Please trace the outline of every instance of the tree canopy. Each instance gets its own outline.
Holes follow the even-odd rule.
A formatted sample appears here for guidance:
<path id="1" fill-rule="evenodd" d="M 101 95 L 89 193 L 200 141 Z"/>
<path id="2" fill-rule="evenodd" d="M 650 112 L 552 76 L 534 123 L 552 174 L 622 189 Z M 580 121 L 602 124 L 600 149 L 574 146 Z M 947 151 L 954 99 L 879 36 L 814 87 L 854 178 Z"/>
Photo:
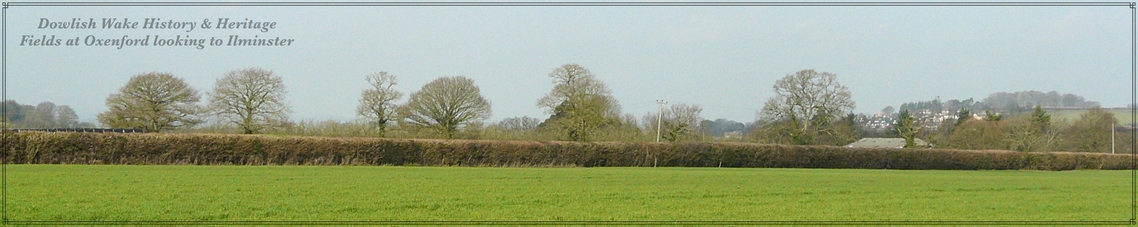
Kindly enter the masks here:
<path id="1" fill-rule="evenodd" d="M 586 69 L 576 64 L 566 64 L 554 70 L 548 76 L 553 79 L 554 89 L 538 101 L 538 106 L 547 108 L 547 112 L 553 115 L 542 124 L 557 129 L 570 140 L 577 141 L 588 141 L 596 129 L 605 125 L 614 124 L 620 121 L 620 108 L 615 98 L 611 94 L 611 90 Z"/>
<path id="2" fill-rule="evenodd" d="M 401 111 L 407 123 L 413 126 L 433 129 L 439 132 L 447 139 L 453 138 L 456 132 L 460 127 L 481 121 L 489 117 L 491 113 L 491 103 L 481 96 L 479 88 L 475 85 L 473 80 L 462 76 L 442 77 L 424 85 L 419 91 L 410 94 L 408 103 Z"/>
<path id="3" fill-rule="evenodd" d="M 169 73 L 152 72 L 135 75 L 116 93 L 110 95 L 106 100 L 109 110 L 98 115 L 99 122 L 114 128 L 141 128 L 150 132 L 157 132 L 196 125 L 202 122 L 199 115 L 202 111 L 197 102 L 202 98 L 198 91 L 187 84 L 182 78 L 176 77 Z"/>
<path id="4" fill-rule="evenodd" d="M 219 118 L 236 125 L 246 134 L 251 134 L 280 125 L 287 121 L 291 109 L 285 100 L 286 92 L 282 79 L 271 71 L 259 68 L 249 68 L 227 72 L 226 76 L 217 80 L 213 91 L 209 93 L 209 107 Z"/>
<path id="5" fill-rule="evenodd" d="M 794 144 L 814 144 L 816 137 L 820 135 L 833 136 L 842 133 L 825 126 L 837 121 L 843 115 L 853 110 L 855 104 L 847 87 L 837 82 L 836 74 L 811 70 L 802 70 L 793 74 L 789 74 L 777 81 L 773 87 L 774 96 L 768 99 L 759 114 L 760 118 L 772 122 L 778 122 L 779 128 L 784 126 L 785 130 L 776 130 L 782 133 L 787 133 Z"/>
<path id="6" fill-rule="evenodd" d="M 366 79 L 370 87 L 361 92 L 360 104 L 357 108 L 357 114 L 364 118 L 377 127 L 380 138 L 385 135 L 388 122 L 395 120 L 397 114 L 396 110 L 398 105 L 394 102 L 402 97 L 404 94 L 392 88 L 396 83 L 396 76 L 382 71 L 377 73 L 369 74 Z"/>

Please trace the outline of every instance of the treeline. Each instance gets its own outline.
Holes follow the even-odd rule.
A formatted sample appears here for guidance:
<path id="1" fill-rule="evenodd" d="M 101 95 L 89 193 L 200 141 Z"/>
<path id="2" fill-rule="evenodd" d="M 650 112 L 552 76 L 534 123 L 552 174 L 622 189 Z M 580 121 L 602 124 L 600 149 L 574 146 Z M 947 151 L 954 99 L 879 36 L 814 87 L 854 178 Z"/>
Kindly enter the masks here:
<path id="1" fill-rule="evenodd" d="M 995 115 L 977 119 L 972 117 L 945 122 L 935 130 L 922 130 L 921 137 L 941 147 L 960 149 L 996 149 L 1033 152 L 1038 151 L 1058 151 L 1115 153 L 1130 153 L 1133 146 L 1133 129 L 1119 124 L 1113 113 L 1099 108 L 1092 108 L 1081 114 L 1078 119 L 1071 121 L 1053 119 L 1049 113 L 1037 106 L 1033 112 L 1005 115 Z"/>
<path id="2" fill-rule="evenodd" d="M 1085 152 L 1131 152 L 1133 129 L 1120 125 L 1112 113 L 1099 108 L 1098 102 L 1086 101 L 1083 97 L 1071 94 L 1060 94 L 1056 92 L 1022 91 L 1013 93 L 999 92 L 990 95 L 981 102 L 973 102 L 972 98 L 960 102 L 954 99 L 942 103 L 938 100 L 906 103 L 900 108 L 903 114 L 891 115 L 889 119 L 896 124 L 883 134 L 890 137 L 911 138 L 921 138 L 939 147 L 958 149 L 994 149 L 1024 151 L 1062 151 Z M 1047 109 L 1059 109 L 1063 108 L 1087 109 L 1075 121 L 1053 119 Z M 909 122 L 913 125 L 904 125 Z"/>
<path id="3" fill-rule="evenodd" d="M 181 164 L 204 165 L 415 165 L 450 166 L 642 166 L 808 168 L 913 169 L 979 170 L 1027 169 L 1038 170 L 1109 169 L 1130 169 L 1132 157 L 1127 155 L 1076 153 L 1035 153 L 1004 151 L 972 151 L 937 149 L 877 149 L 828 146 L 793 146 L 745 143 L 670 143 L 507 141 L 307 137 L 205 134 L 112 134 L 27 132 L 8 134 L 6 151 L 11 163 L 20 164 Z"/>
<path id="4" fill-rule="evenodd" d="M 750 124 L 720 118 L 713 121 L 707 120 L 702 121 L 700 125 L 703 131 L 708 136 L 714 137 L 735 136 L 740 136 L 750 131 Z"/>
<path id="5" fill-rule="evenodd" d="M 1046 108 L 1087 108 L 1100 107 L 1099 102 L 1087 101 L 1081 96 L 1070 94 L 1060 94 L 1055 91 L 1045 93 L 1038 91 L 1023 91 L 1011 93 L 1000 92 L 994 93 L 985 98 L 983 102 L 989 107 L 995 109 L 992 111 L 1011 113 L 1030 112 L 1034 106 L 1039 106 Z"/>
<path id="6" fill-rule="evenodd" d="M 105 99 L 109 110 L 98 115 L 98 121 L 106 127 L 143 129 L 149 132 L 226 133 L 350 137 L 596 142 L 601 141 L 645 142 L 749 142 L 766 144 L 843 146 L 867 136 L 902 137 L 910 142 L 919 137 L 939 148 L 1043 151 L 1109 152 L 1110 128 L 1117 124 L 1107 111 L 1093 110 L 1075 122 L 1052 121 L 1047 112 L 1039 109 L 1032 113 L 992 112 L 986 109 L 984 114 L 972 114 L 972 108 L 986 108 L 994 103 L 1035 103 L 1054 104 L 1060 107 L 1098 105 L 1074 95 L 1028 91 L 1013 93 L 1014 99 L 1004 93 L 993 94 L 983 102 L 950 100 L 942 103 L 938 100 L 901 106 L 901 114 L 889 117 L 888 126 L 869 128 L 865 118 L 852 113 L 855 105 L 848 87 L 838 84 L 835 73 L 801 70 L 778 79 L 772 88 L 774 95 L 765 102 L 754 123 L 743 123 L 720 119 L 711 121 L 701 117 L 702 107 L 694 104 L 671 104 L 659 111 L 636 115 L 622 112 L 611 90 L 595 75 L 580 65 L 566 63 L 548 74 L 553 88 L 544 96 L 536 99 L 538 107 L 545 110 L 549 117 L 510 117 L 498 122 L 485 122 L 491 115 L 491 101 L 484 98 L 474 80 L 463 76 L 440 77 L 423 85 L 416 91 L 398 91 L 394 89 L 398 76 L 387 72 L 376 72 L 362 77 L 369 86 L 361 91 L 356 121 L 294 121 L 289 119 L 292 109 L 286 100 L 287 92 L 280 77 L 270 70 L 255 68 L 234 70 L 217 79 L 214 88 L 204 94 L 170 73 L 151 72 L 135 75 L 115 93 Z M 955 107 L 958 115 L 923 116 L 916 110 L 935 110 Z M 1116 131 L 1117 150 L 1129 149 L 1128 132 Z M 28 122 L 28 115 L 9 115 L 8 122 Z M 38 107 L 29 113 L 45 113 Z M 25 111 L 23 106 L 9 110 Z"/>
<path id="7" fill-rule="evenodd" d="M 575 64 L 565 64 L 549 73 L 553 88 L 548 94 L 536 100 L 538 107 L 547 110 L 548 118 L 512 117 L 499 122 L 485 122 L 491 115 L 491 101 L 484 98 L 474 80 L 463 76 L 440 77 L 424 85 L 417 91 L 398 91 L 393 88 L 398 81 L 397 75 L 385 71 L 365 75 L 362 79 L 370 85 L 361 92 L 356 112 L 359 120 L 346 122 L 332 121 L 293 121 L 288 118 L 292 111 L 286 100 L 287 92 L 279 76 L 270 70 L 250 68 L 231 71 L 217 80 L 213 89 L 204 96 L 181 78 L 168 73 L 152 72 L 135 75 L 117 92 L 106 98 L 109 110 L 98 115 L 99 123 L 114 128 L 141 128 L 151 132 L 201 132 L 224 133 L 386 137 L 394 138 L 491 139 L 517 140 L 620 141 L 653 141 L 657 138 L 667 141 L 700 141 L 711 128 L 703 125 L 705 119 L 701 117 L 702 106 L 682 103 L 670 105 L 662 111 L 638 116 L 622 112 L 610 89 L 586 68 Z"/>
<path id="8" fill-rule="evenodd" d="M 988 109 L 988 104 L 985 102 L 980 102 L 970 98 L 963 100 L 951 99 L 943 102 L 939 100 L 922 101 L 906 103 L 901 104 L 897 111 L 908 111 L 911 113 L 919 113 L 927 110 L 928 112 L 935 113 L 939 113 L 945 111 L 949 111 L 954 114 L 961 109 L 966 109 L 983 112 L 983 111 Z M 882 112 L 887 115 L 893 114 L 892 107 L 890 106 L 885 108 Z"/>
<path id="9" fill-rule="evenodd" d="M 6 100 L 4 103 L 7 119 L 3 119 L 3 123 L 10 128 L 93 128 L 94 124 L 87 122 L 78 122 L 78 117 L 75 111 L 67 105 L 57 105 L 51 102 L 42 102 L 34 106 L 33 105 L 21 104 L 13 100 Z"/>
<path id="10" fill-rule="evenodd" d="M 1032 91 L 1019 91 L 1011 93 L 999 92 L 992 93 L 981 101 L 977 101 L 972 98 L 963 100 L 951 99 L 943 102 L 938 99 L 923 101 L 904 103 L 895 111 L 907 110 L 913 113 L 928 111 L 934 113 L 949 111 L 955 115 L 959 109 L 967 109 L 975 113 L 982 113 L 987 110 L 1000 113 L 1019 113 L 1032 111 L 1033 107 L 1040 106 L 1046 109 L 1065 108 L 1077 108 L 1082 109 L 1087 108 L 1100 107 L 1099 102 L 1087 101 L 1084 97 L 1068 93 L 1063 95 L 1055 91 L 1045 92 L 1030 90 Z M 893 114 L 893 109 L 890 105 L 881 111 L 887 115 Z"/>

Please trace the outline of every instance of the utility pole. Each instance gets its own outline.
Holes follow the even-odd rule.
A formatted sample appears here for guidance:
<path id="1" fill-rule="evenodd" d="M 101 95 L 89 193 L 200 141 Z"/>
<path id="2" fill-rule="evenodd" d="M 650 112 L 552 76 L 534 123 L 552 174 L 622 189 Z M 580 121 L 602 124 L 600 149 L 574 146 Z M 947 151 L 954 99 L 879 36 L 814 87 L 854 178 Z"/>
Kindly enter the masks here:
<path id="1" fill-rule="evenodd" d="M 656 142 L 660 142 L 661 130 L 662 120 L 662 116 L 663 106 L 668 103 L 662 100 L 657 100 L 657 102 L 660 106 L 660 108 L 658 114 L 658 118 Z"/>
<path id="2" fill-rule="evenodd" d="M 1111 134 L 1112 150 L 1111 148 L 1112 154 L 1115 154 L 1115 129 L 1113 124 L 1111 124 L 1110 128 L 1112 132 Z"/>

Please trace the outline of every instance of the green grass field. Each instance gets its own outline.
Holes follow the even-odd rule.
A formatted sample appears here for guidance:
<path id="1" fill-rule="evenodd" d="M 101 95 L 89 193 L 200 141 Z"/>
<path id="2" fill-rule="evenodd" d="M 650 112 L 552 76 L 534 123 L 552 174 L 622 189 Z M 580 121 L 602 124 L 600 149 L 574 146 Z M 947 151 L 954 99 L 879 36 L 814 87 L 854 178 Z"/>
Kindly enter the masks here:
<path id="1" fill-rule="evenodd" d="M 1069 122 L 1073 122 L 1079 119 L 1082 113 L 1086 112 L 1086 110 L 1048 110 L 1048 113 L 1055 117 L 1052 119 L 1064 119 Z M 1119 124 L 1128 124 L 1133 123 L 1132 115 L 1130 109 L 1106 109 L 1113 114 L 1118 121 Z"/>
<path id="2" fill-rule="evenodd" d="M 1130 171 L 950 171 L 697 168 L 505 168 L 313 166 L 154 166 L 90 165 L 8 165 L 8 218 L 14 221 L 41 220 L 209 220 L 213 221 L 328 220 L 434 221 L 445 220 L 651 220 L 780 220 L 893 221 L 916 220 L 1038 221 L 1061 220 L 1112 221 L 1130 219 Z"/>

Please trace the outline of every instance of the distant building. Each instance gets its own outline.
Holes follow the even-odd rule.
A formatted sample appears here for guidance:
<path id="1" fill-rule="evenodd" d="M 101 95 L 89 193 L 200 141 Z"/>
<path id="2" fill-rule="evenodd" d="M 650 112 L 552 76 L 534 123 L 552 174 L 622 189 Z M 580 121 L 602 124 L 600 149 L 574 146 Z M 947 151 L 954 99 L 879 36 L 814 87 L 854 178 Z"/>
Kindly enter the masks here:
<path id="1" fill-rule="evenodd" d="M 863 138 L 859 140 L 846 146 L 852 148 L 904 148 L 905 142 L 904 138 Z M 920 139 L 914 139 L 914 141 L 918 147 L 929 147 L 928 143 Z"/>
<path id="2" fill-rule="evenodd" d="M 743 133 L 740 131 L 733 131 L 729 132 L 725 132 L 723 136 L 724 139 L 740 139 L 743 137 Z"/>

